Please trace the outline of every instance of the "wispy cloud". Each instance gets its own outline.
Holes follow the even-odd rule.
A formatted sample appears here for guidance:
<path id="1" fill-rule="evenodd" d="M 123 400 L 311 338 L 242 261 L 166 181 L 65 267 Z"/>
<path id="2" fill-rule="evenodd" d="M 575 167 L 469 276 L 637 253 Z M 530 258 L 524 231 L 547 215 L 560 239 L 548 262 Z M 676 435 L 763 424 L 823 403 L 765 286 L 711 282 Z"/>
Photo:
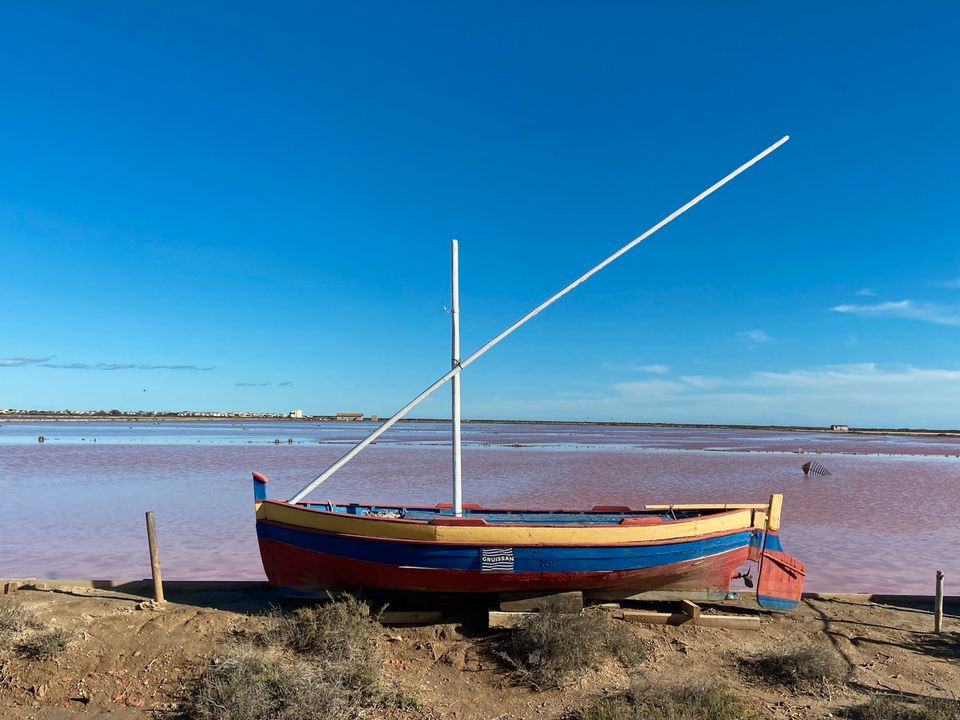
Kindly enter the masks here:
<path id="1" fill-rule="evenodd" d="M 680 380 L 656 379 L 649 380 L 619 383 L 613 386 L 616 392 L 627 397 L 641 397 L 648 401 L 657 398 L 663 399 L 687 392 L 692 387 Z"/>
<path id="2" fill-rule="evenodd" d="M 276 385 L 278 387 L 288 387 L 293 385 L 292 381 L 289 380 L 281 382 L 275 384 L 271 382 L 237 382 L 233 384 L 238 387 L 268 387 Z"/>
<path id="3" fill-rule="evenodd" d="M 854 293 L 859 296 L 872 297 L 877 296 L 877 293 L 873 290 L 869 288 L 863 288 Z"/>
<path id="4" fill-rule="evenodd" d="M 769 342 L 774 339 L 768 335 L 761 329 L 752 329 L 754 330 L 744 331 L 737 333 L 737 337 L 738 337 L 748 340 L 753 343 L 758 344 Z"/>
<path id="5" fill-rule="evenodd" d="M 873 362 L 721 376 L 684 376 L 618 383 L 575 395 L 562 395 L 547 399 L 527 397 L 490 398 L 491 410 L 479 409 L 492 415 L 512 412 L 518 416 L 572 419 L 593 418 L 654 421 L 825 425 L 842 422 L 863 427 L 927 427 L 954 428 L 959 424 L 955 410 L 960 403 L 960 369 L 883 366 Z"/>
<path id="6" fill-rule="evenodd" d="M 658 374 L 668 374 L 670 370 L 669 366 L 662 364 L 651 364 L 639 366 L 637 369 L 643 372 Z"/>
<path id="7" fill-rule="evenodd" d="M 617 362 L 607 361 L 602 364 L 604 370 L 616 372 L 637 372 L 657 374 L 668 374 L 670 371 L 670 366 L 663 364 L 650 364 L 632 361 L 627 361 Z"/>
<path id="8" fill-rule="evenodd" d="M 50 355 L 45 357 L 18 357 L 0 358 L 0 367 L 20 367 L 29 365 L 42 364 L 47 362 L 53 358 Z"/>
<path id="9" fill-rule="evenodd" d="M 679 379 L 689 387 L 706 390 L 716 388 L 722 385 L 724 381 L 720 378 L 705 376 L 681 376 Z"/>
<path id="10" fill-rule="evenodd" d="M 54 369 L 81 370 L 96 370 L 107 371 L 128 370 L 151 371 L 159 370 L 180 371 L 210 371 L 216 368 L 212 366 L 200 366 L 189 364 L 160 364 L 156 365 L 127 363 L 81 363 L 77 362 L 64 364 L 44 362 L 41 366 Z"/>
<path id="11" fill-rule="evenodd" d="M 917 302 L 909 300 L 890 301 L 873 304 L 840 304 L 829 309 L 834 312 L 857 315 L 865 317 L 891 317 L 916 320 L 937 324 L 955 326 L 960 325 L 960 310 L 956 307 L 923 302 Z"/>
<path id="12" fill-rule="evenodd" d="M 960 278 L 956 278 L 944 282 L 941 284 L 945 287 L 957 289 L 960 289 Z"/>
<path id="13" fill-rule="evenodd" d="M 293 385 L 293 382 L 289 380 L 278 383 L 278 386 L 283 387 L 288 387 Z"/>

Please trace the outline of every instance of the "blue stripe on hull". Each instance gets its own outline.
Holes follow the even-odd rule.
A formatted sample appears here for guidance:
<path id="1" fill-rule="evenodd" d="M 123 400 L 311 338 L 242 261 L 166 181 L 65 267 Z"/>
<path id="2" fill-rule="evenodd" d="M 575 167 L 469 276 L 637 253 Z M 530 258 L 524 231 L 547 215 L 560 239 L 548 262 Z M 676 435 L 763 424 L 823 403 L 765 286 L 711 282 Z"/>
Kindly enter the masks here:
<path id="1" fill-rule="evenodd" d="M 726 535 L 659 544 L 598 546 L 514 546 L 514 572 L 576 572 L 632 570 L 679 563 L 747 547 L 751 538 L 751 531 L 742 531 Z M 389 541 L 307 531 L 293 527 L 261 521 L 257 523 L 258 537 L 271 539 L 306 549 L 353 559 L 384 563 L 396 566 L 464 570 L 481 570 L 482 546 L 448 545 Z"/>
<path id="2" fill-rule="evenodd" d="M 766 550 L 773 551 L 784 552 L 779 535 L 773 532 L 768 532 L 766 535 L 766 540 L 764 548 Z"/>
<path id="3" fill-rule="evenodd" d="M 775 611 L 790 611 L 796 609 L 799 605 L 801 601 L 766 595 L 757 595 L 757 603 L 764 609 Z"/>

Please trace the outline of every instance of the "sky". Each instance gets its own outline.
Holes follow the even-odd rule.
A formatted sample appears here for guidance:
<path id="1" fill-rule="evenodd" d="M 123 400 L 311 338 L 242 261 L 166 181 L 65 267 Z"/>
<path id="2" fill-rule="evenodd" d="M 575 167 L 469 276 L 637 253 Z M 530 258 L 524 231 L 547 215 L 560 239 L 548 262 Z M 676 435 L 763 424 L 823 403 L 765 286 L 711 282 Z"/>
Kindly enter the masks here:
<path id="1" fill-rule="evenodd" d="M 391 414 L 450 367 L 450 239 L 459 238 L 462 348 L 466 355 L 548 296 L 786 133 L 789 143 L 550 308 L 462 373 L 464 417 L 960 428 L 960 219 L 960 60 L 954 43 L 960 8 L 956 3 L 829 3 L 445 2 L 278 3 L 4 3 L 0 21 L 0 408 L 339 412 Z M 441 389 L 412 415 L 449 417 L 449 394 Z"/>

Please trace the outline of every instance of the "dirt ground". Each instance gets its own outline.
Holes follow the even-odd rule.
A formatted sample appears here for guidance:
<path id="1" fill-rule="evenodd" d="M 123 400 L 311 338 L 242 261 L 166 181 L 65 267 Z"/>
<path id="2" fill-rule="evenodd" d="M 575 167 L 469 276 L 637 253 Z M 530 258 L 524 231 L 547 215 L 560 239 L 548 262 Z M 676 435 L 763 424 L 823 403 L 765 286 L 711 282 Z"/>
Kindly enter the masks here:
<path id="1" fill-rule="evenodd" d="M 637 634 L 649 647 L 643 662 L 626 669 L 612 662 L 586 669 L 565 688 L 536 692 L 518 683 L 494 650 L 498 634 L 485 629 L 484 608 L 456 608 L 441 625 L 384 628 L 382 639 L 387 684 L 418 700 L 415 709 L 370 708 L 364 717 L 385 719 L 504 720 L 511 718 L 564 718 L 602 695 L 625 689 L 636 675 L 652 683 L 686 680 L 720 680 L 738 692 L 758 718 L 807 719 L 833 717 L 841 708 L 866 702 L 876 692 L 901 694 L 910 697 L 960 697 L 960 620 L 955 606 L 949 606 L 942 635 L 934 635 L 931 612 L 905 603 L 881 604 L 853 596 L 806 599 L 799 611 L 784 615 L 762 614 L 760 631 L 617 623 L 620 632 Z M 71 639 L 63 653 L 47 661 L 28 660 L 11 651 L 0 655 L 0 717 L 8 720 L 108 717 L 120 720 L 128 718 L 174 717 L 199 675 L 214 657 L 250 641 L 263 622 L 266 599 L 234 593 L 184 593 L 161 607 L 139 596 L 81 587 L 44 590 L 21 589 L 0 599 L 2 603 L 19 602 L 37 614 L 48 625 L 68 629 Z M 742 662 L 766 653 L 811 643 L 833 646 L 850 666 L 849 683 L 802 691 L 767 685 L 744 670 Z"/>

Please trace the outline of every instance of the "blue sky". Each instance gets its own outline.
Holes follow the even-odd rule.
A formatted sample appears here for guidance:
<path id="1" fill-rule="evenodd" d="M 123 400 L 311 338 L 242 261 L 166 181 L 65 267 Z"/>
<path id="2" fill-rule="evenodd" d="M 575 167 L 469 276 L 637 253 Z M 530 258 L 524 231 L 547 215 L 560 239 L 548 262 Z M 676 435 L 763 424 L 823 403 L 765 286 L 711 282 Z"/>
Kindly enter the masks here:
<path id="1" fill-rule="evenodd" d="M 570 280 L 782 135 L 793 136 L 786 146 L 561 301 L 463 374 L 465 417 L 960 427 L 960 257 L 956 211 L 960 181 L 960 69 L 953 35 L 960 19 L 957 3 L 834 3 L 776 6 L 769 3 L 272 3 L 67 3 L 7 3 L 0 14 L 0 251 L 0 407 L 345 411 L 389 414 L 445 370 L 449 359 L 449 239 L 460 239 L 463 349 L 467 353 Z M 442 417 L 449 409 L 443 390 L 418 413 Z"/>

